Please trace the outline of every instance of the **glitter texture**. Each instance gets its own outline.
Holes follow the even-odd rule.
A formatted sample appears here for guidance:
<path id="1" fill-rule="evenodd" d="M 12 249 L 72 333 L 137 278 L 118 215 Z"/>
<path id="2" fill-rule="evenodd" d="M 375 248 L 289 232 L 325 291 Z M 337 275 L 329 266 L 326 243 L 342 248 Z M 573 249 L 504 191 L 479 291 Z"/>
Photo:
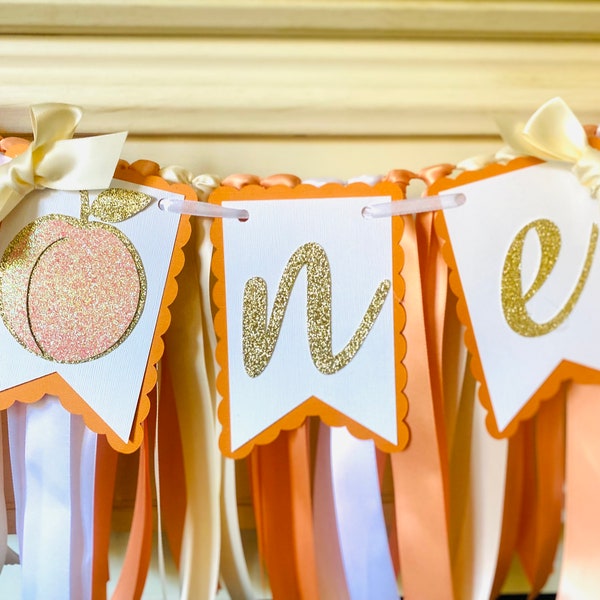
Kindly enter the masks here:
<path id="1" fill-rule="evenodd" d="M 538 323 L 532 319 L 527 311 L 526 304 L 540 289 L 551 273 L 557 260 L 561 247 L 561 238 L 559 229 L 553 222 L 546 219 L 539 219 L 528 224 L 518 233 L 510 247 L 504 263 L 501 290 L 501 296 L 503 312 L 508 325 L 517 333 L 526 337 L 535 337 L 544 335 L 556 329 L 571 313 L 582 292 L 590 271 L 598 239 L 598 226 L 593 224 L 585 262 L 576 286 L 562 309 L 551 319 L 544 323 Z M 523 248 L 527 233 L 534 229 L 540 242 L 541 256 L 539 268 L 534 281 L 525 294 L 523 295 L 521 267 Z"/>
<path id="2" fill-rule="evenodd" d="M 340 370 L 352 360 L 360 348 L 378 316 L 391 286 L 391 281 L 385 280 L 380 283 L 359 326 L 346 346 L 336 356 L 332 352 L 332 303 L 330 266 L 325 251 L 318 243 L 310 242 L 297 249 L 289 260 L 282 275 L 274 302 L 270 320 L 267 326 L 267 286 L 263 278 L 255 277 L 248 280 L 244 289 L 242 323 L 242 344 L 245 370 L 250 377 L 256 377 L 264 371 L 274 351 L 291 292 L 300 271 L 306 264 L 307 270 L 307 328 L 311 357 L 316 368 L 323 374 L 333 374 Z"/>
<path id="3" fill-rule="evenodd" d="M 131 242 L 115 227 L 104 223 L 87 221 L 87 193 L 82 191 L 82 219 L 54 214 L 39 218 L 22 229 L 9 244 L 0 263 L 0 314 L 7 328 L 20 344 L 30 351 L 50 361 L 65 363 L 78 363 L 92 360 L 110 352 L 123 342 L 136 325 L 143 309 L 147 291 L 146 279 L 141 259 Z"/>
<path id="4" fill-rule="evenodd" d="M 91 208 L 91 214 L 95 217 L 105 222 L 114 223 L 124 221 L 142 210 L 152 202 L 152 197 L 141 192 L 119 188 L 111 188 L 101 192 L 92 203 Z"/>

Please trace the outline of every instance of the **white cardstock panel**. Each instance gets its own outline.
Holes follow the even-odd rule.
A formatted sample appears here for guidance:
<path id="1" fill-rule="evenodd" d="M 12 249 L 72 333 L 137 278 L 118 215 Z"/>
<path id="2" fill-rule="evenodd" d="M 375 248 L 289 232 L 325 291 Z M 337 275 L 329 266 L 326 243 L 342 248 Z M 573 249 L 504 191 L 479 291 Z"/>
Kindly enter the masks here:
<path id="1" fill-rule="evenodd" d="M 354 197 L 349 198 L 242 201 L 223 202 L 224 206 L 247 209 L 251 215 L 247 223 L 227 218 L 223 224 L 227 319 L 231 446 L 233 452 L 312 396 L 316 397 L 385 439 L 397 444 L 397 434 L 393 312 L 393 289 L 389 292 L 382 309 L 366 339 L 351 362 L 335 374 L 325 375 L 319 372 L 311 360 L 307 337 L 306 308 L 306 267 L 301 270 L 291 294 L 279 337 L 271 360 L 261 375 L 251 379 L 244 369 L 242 351 L 242 305 L 244 285 L 251 277 L 262 277 L 268 285 L 268 319 L 285 266 L 294 252 L 305 243 L 316 242 L 323 247 L 330 263 L 332 286 L 332 350 L 335 355 L 344 347 L 359 325 L 378 285 L 385 279 L 392 281 L 391 219 L 365 219 L 360 212 L 366 204 L 392 201 L 389 197 Z"/>
<path id="2" fill-rule="evenodd" d="M 43 359 L 30 352 L 20 345 L 1 322 L 0 327 L 0 389 L 5 390 L 56 371 L 68 383 L 124 442 L 129 439 L 156 324 L 179 223 L 179 215 L 160 210 L 157 201 L 162 198 L 182 199 L 181 195 L 113 179 L 111 186 L 140 191 L 151 195 L 155 200 L 141 212 L 122 222 L 111 224 L 123 232 L 136 248 L 142 260 L 147 280 L 147 297 L 139 321 L 126 339 L 110 353 L 88 362 L 73 364 L 63 364 Z M 9 215 L 2 223 L 0 230 L 0 254 L 4 253 L 7 246 L 22 228 L 37 218 L 47 214 L 64 214 L 79 218 L 80 212 L 80 192 L 41 190 L 30 194 Z M 90 204 L 101 190 L 89 192 Z"/>
<path id="3" fill-rule="evenodd" d="M 567 319 L 552 332 L 538 337 L 525 337 L 512 330 L 505 320 L 501 302 L 501 286 L 503 267 L 507 253 L 515 237 L 522 228 L 538 219 L 548 219 L 559 227 L 561 238 L 561 247 L 557 262 L 547 281 L 526 306 L 530 316 L 539 323 L 546 323 L 562 309 L 571 295 L 581 274 L 587 253 L 592 225 L 600 222 L 600 205 L 568 169 L 556 163 L 545 163 L 453 188 L 452 193 L 463 192 L 467 200 L 463 206 L 445 212 L 445 218 L 476 341 L 493 410 L 499 431 L 504 430 L 562 360 L 566 360 L 600 370 L 598 299 L 600 295 L 600 260 L 597 248 L 588 278 L 580 297 Z M 526 237 L 522 265 L 523 290 L 527 290 L 539 269 L 540 249 L 537 235 L 531 230 Z"/>

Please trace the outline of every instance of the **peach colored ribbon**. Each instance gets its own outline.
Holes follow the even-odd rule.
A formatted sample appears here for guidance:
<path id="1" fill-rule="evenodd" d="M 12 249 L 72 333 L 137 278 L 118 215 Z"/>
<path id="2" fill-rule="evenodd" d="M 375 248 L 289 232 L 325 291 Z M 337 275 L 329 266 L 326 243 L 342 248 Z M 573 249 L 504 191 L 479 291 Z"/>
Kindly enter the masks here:
<path id="1" fill-rule="evenodd" d="M 422 598 L 448 600 L 454 597 L 449 545 L 449 533 L 447 515 L 447 493 L 442 456 L 437 428 L 426 335 L 423 297 L 417 240 L 413 220 L 406 218 L 402 244 L 405 258 L 403 274 L 406 284 L 404 303 L 407 319 L 404 332 L 407 342 L 407 351 L 404 361 L 408 374 L 408 381 L 405 390 L 410 406 L 408 421 L 411 432 L 411 440 L 407 450 L 392 455 L 391 459 L 395 496 L 395 509 L 403 589 L 407 600 L 418 600 Z"/>
<path id="2" fill-rule="evenodd" d="M 507 441 L 491 438 L 485 424 L 486 412 L 478 401 L 473 398 L 473 420 L 470 434 L 471 440 L 469 486 L 462 491 L 465 497 L 467 518 L 462 523 L 463 527 L 456 554 L 453 558 L 453 565 L 459 585 L 456 592 L 456 597 L 462 599 L 479 599 L 490 598 L 496 574 L 502 534 L 507 464 Z"/>
<path id="3" fill-rule="evenodd" d="M 112 178 L 127 134 L 123 132 L 92 137 L 71 139 L 82 115 L 81 109 L 67 104 L 49 103 L 33 105 L 30 109 L 34 141 L 20 154 L 7 163 L 0 166 L 0 220 L 4 219 L 9 213 L 29 192 L 39 188 L 47 188 L 59 190 L 98 189 L 108 187 Z"/>
<path id="4" fill-rule="evenodd" d="M 554 560 L 562 529 L 561 517 L 563 504 L 565 446 L 565 390 L 563 386 L 554 398 L 542 403 L 538 412 L 532 420 L 522 424 L 526 432 L 527 446 L 524 458 L 525 470 L 523 505 L 519 537 L 517 546 L 522 565 L 531 585 L 530 597 L 537 597 L 552 571 Z"/>
<path id="5" fill-rule="evenodd" d="M 598 508 L 598 498 L 600 498 L 600 437 L 599 433 L 600 415 L 599 389 L 598 385 L 577 384 L 573 383 L 568 390 L 567 395 L 566 472 L 566 491 L 564 521 L 564 542 L 562 563 L 557 600 L 573 600 L 599 598 L 600 594 L 600 515 Z"/>
<path id="6" fill-rule="evenodd" d="M 494 598 L 499 595 L 508 575 L 514 556 L 518 538 L 523 496 L 523 484 L 525 453 L 523 432 L 521 428 L 513 437 L 508 440 L 505 475 L 503 505 L 502 523 L 497 554 L 498 554 L 490 598 Z"/>

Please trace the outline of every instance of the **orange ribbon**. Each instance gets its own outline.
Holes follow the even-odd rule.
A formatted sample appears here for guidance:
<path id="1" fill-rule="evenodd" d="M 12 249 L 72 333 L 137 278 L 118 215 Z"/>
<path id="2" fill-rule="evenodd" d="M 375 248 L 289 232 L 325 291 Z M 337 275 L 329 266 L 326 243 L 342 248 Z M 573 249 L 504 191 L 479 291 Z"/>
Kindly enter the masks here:
<path id="1" fill-rule="evenodd" d="M 271 444 L 255 447 L 249 458 L 253 484 L 252 494 L 257 518 L 257 531 L 260 549 L 265 561 L 274 600 L 311 600 L 318 597 L 318 590 L 313 530 L 309 446 L 309 429 L 307 423 L 294 431 L 283 431 Z"/>
<path id="2" fill-rule="evenodd" d="M 130 535 L 120 577 L 111 600 L 139 600 L 143 592 L 150 563 L 152 543 L 152 498 L 150 480 L 150 441 L 148 435 L 147 421 L 143 422 L 143 440 L 139 452 L 139 463 L 136 496 Z"/>

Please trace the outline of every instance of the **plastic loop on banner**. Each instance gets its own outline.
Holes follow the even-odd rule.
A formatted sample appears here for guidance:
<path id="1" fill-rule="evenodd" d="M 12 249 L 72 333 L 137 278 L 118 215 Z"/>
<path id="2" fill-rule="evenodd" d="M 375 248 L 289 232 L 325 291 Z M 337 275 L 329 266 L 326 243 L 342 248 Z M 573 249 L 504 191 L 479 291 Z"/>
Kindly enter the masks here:
<path id="1" fill-rule="evenodd" d="M 235 218 L 241 220 L 246 220 L 250 217 L 248 211 L 244 209 L 237 209 L 225 207 L 219 205 L 193 201 L 164 198 L 159 200 L 158 205 L 161 210 L 181 214 L 186 214 L 195 216 L 206 217 Z"/>
<path id="2" fill-rule="evenodd" d="M 404 200 L 400 202 L 394 202 L 375 204 L 365 206 L 362 211 L 362 215 L 367 218 L 378 218 L 396 216 L 401 216 L 410 214 L 455 208 L 463 205 L 466 201 L 466 196 L 460 192 L 455 194 L 448 194 Z"/>
<path id="3" fill-rule="evenodd" d="M 405 200 L 398 202 L 374 204 L 365 206 L 362 211 L 363 218 L 379 218 L 405 215 L 440 210 L 452 209 L 463 205 L 466 201 L 465 195 L 461 193 L 448 194 Z M 248 210 L 231 208 L 209 203 L 163 198 L 158 201 L 158 206 L 161 210 L 181 214 L 212 218 L 234 218 L 245 222 L 250 216 Z"/>

